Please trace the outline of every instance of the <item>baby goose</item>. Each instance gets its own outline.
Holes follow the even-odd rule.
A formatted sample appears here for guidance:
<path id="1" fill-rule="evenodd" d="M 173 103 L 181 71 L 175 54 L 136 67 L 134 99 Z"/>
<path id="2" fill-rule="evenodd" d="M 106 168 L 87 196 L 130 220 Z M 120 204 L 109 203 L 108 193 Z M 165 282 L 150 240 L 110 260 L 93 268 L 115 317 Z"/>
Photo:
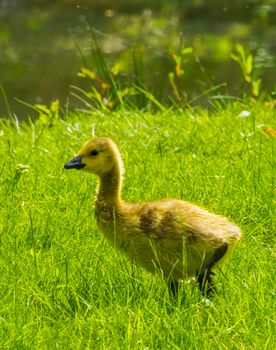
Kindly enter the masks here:
<path id="1" fill-rule="evenodd" d="M 123 170 L 121 157 L 117 146 L 110 138 L 98 137 L 86 142 L 80 150 L 75 158 L 64 165 L 65 169 L 70 169 L 74 168 L 96 174 L 100 179 L 95 201 L 95 214 L 98 227 L 113 246 L 125 253 L 133 260 L 151 272 L 160 271 L 169 283 L 171 293 L 176 295 L 179 281 L 189 277 L 196 277 L 201 291 L 208 296 L 214 289 L 210 275 L 214 275 L 213 269 L 231 250 L 241 237 L 241 230 L 225 218 L 211 213 L 191 203 L 175 199 L 165 199 L 135 204 L 125 202 L 121 197 L 122 177 Z"/>

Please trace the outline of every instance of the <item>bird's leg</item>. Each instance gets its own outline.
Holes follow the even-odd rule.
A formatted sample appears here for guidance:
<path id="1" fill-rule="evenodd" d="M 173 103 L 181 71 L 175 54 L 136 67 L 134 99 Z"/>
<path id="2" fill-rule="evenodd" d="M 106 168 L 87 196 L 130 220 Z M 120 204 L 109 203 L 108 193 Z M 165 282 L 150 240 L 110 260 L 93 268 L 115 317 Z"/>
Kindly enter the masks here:
<path id="1" fill-rule="evenodd" d="M 207 268 L 203 268 L 200 273 L 199 273 L 197 278 L 199 285 L 199 289 L 207 296 L 209 296 L 215 292 L 215 287 L 212 281 L 212 280 L 211 276 L 216 274 L 210 270 Z"/>
<path id="2" fill-rule="evenodd" d="M 171 280 L 168 284 L 168 286 L 169 292 L 171 296 L 176 297 L 178 294 L 179 286 L 179 282 L 175 280 Z"/>
<path id="3" fill-rule="evenodd" d="M 215 292 L 215 287 L 213 283 L 212 284 L 212 280 L 211 276 L 216 274 L 214 274 L 211 270 L 214 265 L 224 256 L 226 252 L 228 247 L 228 243 L 225 243 L 217 249 L 209 262 L 203 266 L 197 275 L 197 279 L 199 284 L 199 289 L 207 296 L 209 296 Z"/>

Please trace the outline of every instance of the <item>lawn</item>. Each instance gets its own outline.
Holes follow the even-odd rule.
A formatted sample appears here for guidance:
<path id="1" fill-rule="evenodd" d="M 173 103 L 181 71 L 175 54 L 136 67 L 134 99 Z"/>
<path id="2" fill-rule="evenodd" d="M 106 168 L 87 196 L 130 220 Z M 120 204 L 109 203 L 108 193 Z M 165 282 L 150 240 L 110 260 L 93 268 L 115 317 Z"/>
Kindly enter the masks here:
<path id="1" fill-rule="evenodd" d="M 20 123 L 6 119 L 0 120 L 0 233 L 0 270 L 0 349 L 245 349 L 275 349 L 275 280 L 273 264 L 273 243 L 275 232 L 275 212 L 273 208 L 273 187 L 275 183 L 275 111 L 261 104 L 233 103 L 221 107 L 217 106 L 208 111 L 198 108 L 173 111 L 165 109 L 154 113 L 124 110 L 110 113 L 94 111 L 89 114 L 73 113 L 52 122 L 45 120 Z M 112 249 L 97 230 L 93 213 L 92 202 L 96 186 L 96 177 L 76 171 L 67 172 L 63 168 L 64 163 L 70 160 L 92 133 L 112 137 L 121 149 L 125 165 L 124 198 L 132 202 L 169 197 L 184 199 L 228 217 L 242 228 L 243 238 L 219 278 L 218 295 L 209 302 L 203 299 L 195 284 L 185 284 L 176 300 L 171 300 L 161 276 L 152 276 Z"/>

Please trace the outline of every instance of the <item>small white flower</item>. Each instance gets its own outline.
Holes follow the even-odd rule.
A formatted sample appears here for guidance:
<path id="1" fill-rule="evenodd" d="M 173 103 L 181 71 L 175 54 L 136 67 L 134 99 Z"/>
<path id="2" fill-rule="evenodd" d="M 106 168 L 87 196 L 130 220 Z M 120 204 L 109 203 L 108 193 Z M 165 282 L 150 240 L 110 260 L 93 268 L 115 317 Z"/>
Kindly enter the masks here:
<path id="1" fill-rule="evenodd" d="M 16 166 L 16 172 L 24 173 L 25 172 L 29 172 L 29 165 L 19 164 Z"/>
<path id="2" fill-rule="evenodd" d="M 241 111 L 239 115 L 238 116 L 238 117 L 243 118 L 249 117 L 251 114 L 252 113 L 246 110 L 242 110 L 244 111 Z"/>
<path id="3" fill-rule="evenodd" d="M 211 301 L 210 300 L 206 298 L 207 299 L 202 299 L 202 301 L 205 305 L 207 307 L 211 306 Z"/>

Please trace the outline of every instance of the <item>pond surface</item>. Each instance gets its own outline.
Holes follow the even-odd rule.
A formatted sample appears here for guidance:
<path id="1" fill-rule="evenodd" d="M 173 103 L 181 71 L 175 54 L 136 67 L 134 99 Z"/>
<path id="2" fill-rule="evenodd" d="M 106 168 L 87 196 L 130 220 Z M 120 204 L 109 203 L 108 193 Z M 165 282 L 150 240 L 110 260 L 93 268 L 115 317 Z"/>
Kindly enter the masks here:
<path id="1" fill-rule="evenodd" d="M 203 93 L 211 87 L 219 84 L 226 83 L 221 92 L 226 92 L 235 96 L 241 96 L 243 81 L 240 67 L 230 57 L 237 43 L 243 43 L 254 55 L 254 63 L 259 71 L 263 89 L 271 91 L 275 85 L 275 76 L 276 26 L 261 21 L 239 22 L 202 19 L 196 16 L 189 18 L 183 18 L 176 13 L 161 14 L 149 9 L 141 9 L 137 13 L 125 14 L 109 9 L 94 11 L 78 7 L 65 9 L 35 8 L 30 10 L 16 8 L 11 11 L 4 11 L 0 6 L 0 80 L 8 98 L 11 110 L 21 119 L 34 114 L 32 110 L 15 100 L 15 98 L 31 104 L 39 103 L 47 104 L 58 97 L 66 106 L 73 107 L 81 104 L 71 93 L 73 85 L 88 90 L 92 82 L 77 75 L 85 60 L 92 70 L 91 51 L 93 43 L 91 36 L 91 27 L 95 30 L 98 42 L 110 67 L 115 65 L 127 76 L 132 74 L 132 52 L 138 50 L 143 60 L 144 79 L 147 87 L 166 97 L 169 93 L 168 74 L 176 69 L 175 57 L 186 48 L 187 52 L 181 63 L 182 75 L 181 88 L 190 99 Z M 7 115 L 7 108 L 0 96 L 0 115 Z"/>

